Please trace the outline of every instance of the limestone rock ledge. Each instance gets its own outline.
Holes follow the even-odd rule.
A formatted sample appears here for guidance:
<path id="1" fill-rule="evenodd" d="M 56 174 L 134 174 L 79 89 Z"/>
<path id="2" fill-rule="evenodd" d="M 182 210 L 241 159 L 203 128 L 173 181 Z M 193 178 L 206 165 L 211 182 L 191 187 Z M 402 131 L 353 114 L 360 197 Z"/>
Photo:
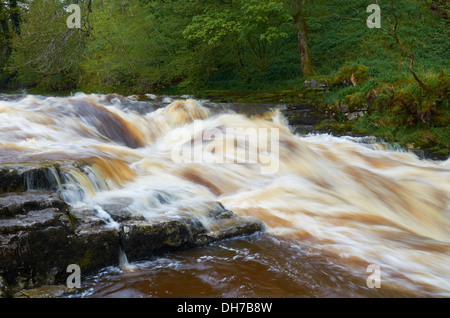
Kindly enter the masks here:
<path id="1" fill-rule="evenodd" d="M 263 223 L 252 218 L 240 217 L 227 210 L 218 202 L 216 210 L 211 212 L 206 221 L 194 218 L 182 217 L 175 219 L 162 219 L 146 220 L 141 216 L 127 212 L 126 207 L 112 206 L 104 208 L 119 225 L 118 229 L 109 225 L 97 215 L 96 211 L 72 209 L 52 191 L 26 191 L 0 194 L 0 297 L 12 297 L 20 290 L 30 289 L 45 285 L 65 284 L 68 277 L 67 268 L 69 264 L 76 264 L 80 266 L 82 276 L 90 274 L 107 266 L 119 265 L 119 255 L 124 251 L 129 261 L 141 260 L 162 253 L 184 248 L 199 246 L 230 237 L 252 234 L 263 229 Z M 28 294 L 21 292 L 22 296 Z"/>

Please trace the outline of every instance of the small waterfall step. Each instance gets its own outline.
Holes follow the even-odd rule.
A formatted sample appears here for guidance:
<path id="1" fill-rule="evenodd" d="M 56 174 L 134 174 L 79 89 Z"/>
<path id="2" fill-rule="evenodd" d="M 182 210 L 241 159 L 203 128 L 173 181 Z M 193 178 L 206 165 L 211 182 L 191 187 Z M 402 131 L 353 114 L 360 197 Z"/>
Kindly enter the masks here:
<path id="1" fill-rule="evenodd" d="M 151 257 L 158 254 L 179 249 L 198 246 L 234 236 L 249 235 L 264 229 L 263 223 L 251 218 L 239 217 L 219 204 L 217 210 L 211 212 L 207 222 L 185 217 L 173 220 L 163 218 L 148 220 L 141 215 L 128 212 L 125 206 L 103 207 L 114 221 L 118 223 L 119 228 L 112 226 L 99 216 L 96 210 L 88 209 L 75 209 L 70 207 L 53 191 L 26 191 L 0 194 L 0 271 L 1 293 L 3 297 L 11 296 L 21 290 L 33 288 L 41 285 L 64 284 L 67 278 L 67 267 L 71 264 L 79 264 L 82 275 L 88 275 L 108 266 L 124 265 L 126 263 Z M 124 263 L 124 255 L 128 260 Z"/>

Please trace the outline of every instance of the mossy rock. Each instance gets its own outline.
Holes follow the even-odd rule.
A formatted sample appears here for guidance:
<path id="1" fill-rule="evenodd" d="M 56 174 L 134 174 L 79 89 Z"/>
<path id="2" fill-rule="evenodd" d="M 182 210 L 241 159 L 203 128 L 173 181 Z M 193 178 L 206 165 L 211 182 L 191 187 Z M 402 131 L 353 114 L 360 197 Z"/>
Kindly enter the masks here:
<path id="1" fill-rule="evenodd" d="M 345 84 L 351 85 L 355 86 L 363 83 L 369 79 L 368 67 L 364 65 L 352 64 L 347 64 L 342 66 L 339 70 L 337 75 L 333 78 L 332 82 L 334 85 Z"/>
<path id="2" fill-rule="evenodd" d="M 50 190 L 54 189 L 57 183 L 57 178 L 60 178 L 60 172 L 61 168 L 59 163 L 21 163 L 19 164 L 4 164 L 0 165 L 0 193 L 17 192 L 21 192 L 31 190 Z"/>

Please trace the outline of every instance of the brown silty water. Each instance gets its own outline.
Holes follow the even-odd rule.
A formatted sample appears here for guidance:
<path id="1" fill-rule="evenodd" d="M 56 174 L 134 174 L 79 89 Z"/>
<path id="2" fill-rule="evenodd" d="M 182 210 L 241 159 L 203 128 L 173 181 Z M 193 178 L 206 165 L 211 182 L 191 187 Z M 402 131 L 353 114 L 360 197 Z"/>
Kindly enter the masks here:
<path id="1" fill-rule="evenodd" d="M 152 258 L 129 267 L 109 268 L 86 280 L 77 295 L 83 297 L 408 297 L 448 297 L 450 293 L 450 161 L 422 160 L 410 153 L 390 150 L 379 143 L 366 144 L 357 138 L 294 134 L 276 107 L 255 106 L 249 110 L 241 105 L 216 104 L 190 99 L 139 102 L 114 96 L 78 94 L 70 97 L 43 97 L 30 95 L 0 100 L 0 163 L 21 162 L 44 162 L 48 160 L 78 160 L 89 163 L 90 173 L 86 175 L 74 170 L 67 173 L 67 179 L 75 187 L 65 187 L 61 194 L 68 204 L 78 207 L 100 206 L 107 203 L 126 202 L 129 209 L 146 217 L 165 216 L 170 219 L 182 215 L 203 216 L 217 200 L 237 214 L 262 220 L 267 227 L 264 233 Z M 370 288 L 368 265 L 374 265 L 381 271 L 380 288 Z"/>

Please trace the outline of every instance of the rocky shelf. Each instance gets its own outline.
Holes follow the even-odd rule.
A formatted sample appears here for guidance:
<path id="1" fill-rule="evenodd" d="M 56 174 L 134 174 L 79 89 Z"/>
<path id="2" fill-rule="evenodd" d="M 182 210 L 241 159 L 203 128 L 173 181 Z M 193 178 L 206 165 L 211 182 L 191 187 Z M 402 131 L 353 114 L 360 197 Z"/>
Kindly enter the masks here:
<path id="1" fill-rule="evenodd" d="M 119 265 L 120 254 L 125 253 L 129 261 L 142 260 L 163 253 L 191 247 L 200 246 L 231 237 L 252 234 L 263 229 L 263 223 L 252 218 L 238 216 L 217 203 L 217 208 L 209 213 L 206 220 L 184 217 L 173 219 L 162 218 L 149 220 L 138 214 L 130 213 L 126 207 L 114 204 L 102 207 L 119 226 L 113 227 L 100 218 L 95 210 L 79 210 L 71 208 L 53 191 L 48 189 L 38 190 L 29 190 L 20 182 L 26 182 L 27 178 L 26 172 L 30 171 L 35 175 L 43 178 L 40 182 L 48 188 L 50 184 L 44 180 L 48 175 L 48 166 L 41 169 L 0 169 L 4 192 L 0 194 L 0 297 L 30 297 L 43 296 L 42 292 L 36 294 L 30 291 L 43 286 L 46 291 L 60 284 L 65 284 L 68 277 L 67 268 L 71 263 L 80 266 L 82 276 L 91 274 L 105 267 Z M 7 184 L 6 174 L 12 176 Z M 9 192 L 12 188 L 16 192 Z"/>

